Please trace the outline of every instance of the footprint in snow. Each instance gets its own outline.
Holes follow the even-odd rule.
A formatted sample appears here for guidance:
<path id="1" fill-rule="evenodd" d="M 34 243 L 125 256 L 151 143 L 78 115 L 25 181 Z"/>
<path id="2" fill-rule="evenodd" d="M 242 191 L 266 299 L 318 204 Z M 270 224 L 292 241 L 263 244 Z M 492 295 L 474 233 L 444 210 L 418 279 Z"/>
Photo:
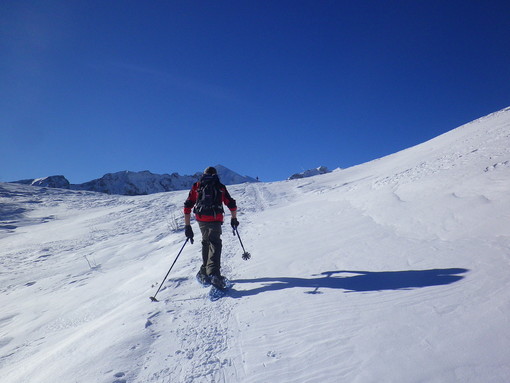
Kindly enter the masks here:
<path id="1" fill-rule="evenodd" d="M 153 325 L 153 322 L 150 320 L 156 317 L 161 314 L 161 311 L 159 311 L 153 314 L 148 317 L 146 322 L 145 324 L 145 328 L 147 328 Z"/>
<path id="2" fill-rule="evenodd" d="M 118 378 L 122 378 L 126 375 L 125 374 L 124 372 L 119 372 L 113 375 L 115 376 L 113 377 Z M 124 379 L 117 379 L 112 382 L 113 383 L 126 383 L 128 382 Z"/>

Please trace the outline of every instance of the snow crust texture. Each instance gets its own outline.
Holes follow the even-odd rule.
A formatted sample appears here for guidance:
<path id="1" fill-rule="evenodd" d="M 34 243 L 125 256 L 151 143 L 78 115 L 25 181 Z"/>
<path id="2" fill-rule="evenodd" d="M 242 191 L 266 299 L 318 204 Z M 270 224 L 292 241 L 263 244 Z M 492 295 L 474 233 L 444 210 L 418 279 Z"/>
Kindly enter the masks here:
<path id="1" fill-rule="evenodd" d="M 510 108 L 458 128 L 425 143 L 368 163 L 314 177 L 271 183 L 250 183 L 228 187 L 239 206 L 239 232 L 252 260 L 243 262 L 240 243 L 225 224 L 223 236 L 223 273 L 234 283 L 227 296 L 211 303 L 208 291 L 194 280 L 200 263 L 200 240 L 186 246 L 158 295 L 159 303 L 149 301 L 184 242 L 182 207 L 187 190 L 141 196 L 126 196 L 0 183 L 0 375 L 2 383 L 91 382 L 109 383 L 146 382 L 301 382 L 481 382 L 510 382 L 510 195 Z"/>

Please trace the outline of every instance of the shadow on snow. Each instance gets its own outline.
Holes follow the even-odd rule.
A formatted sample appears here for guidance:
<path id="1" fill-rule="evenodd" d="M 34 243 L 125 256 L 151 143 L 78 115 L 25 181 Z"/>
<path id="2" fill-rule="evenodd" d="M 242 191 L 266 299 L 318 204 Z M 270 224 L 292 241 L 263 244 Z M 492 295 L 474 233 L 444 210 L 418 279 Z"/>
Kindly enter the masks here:
<path id="1" fill-rule="evenodd" d="M 231 289 L 230 297 L 237 298 L 254 295 L 265 292 L 294 288 L 305 288 L 312 289 L 307 294 L 319 294 L 321 289 L 340 289 L 349 292 L 362 292 L 392 290 L 407 290 L 426 287 L 445 285 L 459 281 L 465 277 L 458 275 L 470 271 L 462 268 L 451 268 L 447 269 L 416 270 L 372 272 L 368 271 L 329 271 L 318 274 L 311 278 L 296 278 L 284 277 L 248 279 L 240 279 L 231 281 L 237 285 L 245 283 L 262 283 L 262 286 L 247 290 L 241 290 Z"/>
<path id="2" fill-rule="evenodd" d="M 17 223 L 24 215 L 27 211 L 27 209 L 22 207 L 16 203 L 10 202 L 2 202 L 0 205 L 0 230 L 13 230 L 17 228 Z M 12 198 L 13 194 L 6 189 L 0 186 L 0 197 L 5 199 Z"/>
<path id="3" fill-rule="evenodd" d="M 27 213 L 31 210 L 29 206 L 33 205 L 40 204 L 39 195 L 43 195 L 47 192 L 47 188 L 43 187 L 37 188 L 31 188 L 26 190 L 18 189 L 17 190 L 15 186 L 9 187 L 0 186 L 0 234 L 5 233 L 11 233 L 22 224 L 44 223 L 55 218 L 53 216 L 28 219 L 26 217 Z"/>

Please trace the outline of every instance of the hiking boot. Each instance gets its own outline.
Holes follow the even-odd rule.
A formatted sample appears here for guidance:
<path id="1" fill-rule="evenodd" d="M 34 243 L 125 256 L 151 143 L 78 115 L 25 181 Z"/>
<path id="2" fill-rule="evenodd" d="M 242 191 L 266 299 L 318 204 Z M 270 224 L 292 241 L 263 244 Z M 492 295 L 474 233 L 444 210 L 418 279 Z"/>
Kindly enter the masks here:
<path id="1" fill-rule="evenodd" d="M 226 278 L 220 275 L 215 275 L 211 277 L 211 284 L 217 288 L 222 290 L 226 288 Z"/>

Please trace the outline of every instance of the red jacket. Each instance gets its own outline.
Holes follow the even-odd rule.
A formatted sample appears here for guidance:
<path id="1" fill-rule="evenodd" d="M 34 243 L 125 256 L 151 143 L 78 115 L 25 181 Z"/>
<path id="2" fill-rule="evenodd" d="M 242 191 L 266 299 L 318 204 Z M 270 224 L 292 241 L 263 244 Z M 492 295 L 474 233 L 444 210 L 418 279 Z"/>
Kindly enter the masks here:
<path id="1" fill-rule="evenodd" d="M 198 190 L 200 186 L 200 181 L 195 183 L 194 183 L 190 191 L 187 199 L 184 204 L 184 214 L 191 214 L 193 208 L 198 198 Z M 222 196 L 222 200 L 223 204 L 227 206 L 230 211 L 237 211 L 236 201 L 232 198 L 227 190 L 225 185 L 220 184 L 220 189 Z M 196 221 L 211 222 L 216 222 L 214 221 L 223 222 L 224 215 L 220 213 L 215 216 L 203 215 L 199 215 L 195 214 Z"/>

